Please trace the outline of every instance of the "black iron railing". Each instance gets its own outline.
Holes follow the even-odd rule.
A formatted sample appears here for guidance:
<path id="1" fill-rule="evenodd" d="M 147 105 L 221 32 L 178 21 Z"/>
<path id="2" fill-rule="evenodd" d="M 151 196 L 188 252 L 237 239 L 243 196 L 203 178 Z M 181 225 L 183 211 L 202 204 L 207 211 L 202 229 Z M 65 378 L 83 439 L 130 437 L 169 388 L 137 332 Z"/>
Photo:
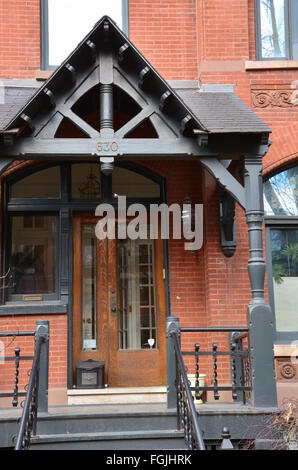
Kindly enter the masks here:
<path id="1" fill-rule="evenodd" d="M 171 331 L 169 335 L 173 342 L 176 359 L 176 379 L 177 401 L 177 417 L 178 429 L 183 429 L 186 444 L 189 450 L 206 450 L 202 434 L 199 423 L 198 417 L 194 403 L 182 355 L 181 353 L 179 337 L 176 331 Z"/>
<path id="2" fill-rule="evenodd" d="M 218 342 L 212 342 L 212 350 L 207 351 L 202 349 L 200 343 L 195 343 L 193 351 L 182 351 L 182 356 L 193 356 L 195 361 L 195 386 L 190 389 L 195 392 L 195 397 L 198 401 L 202 398 L 203 392 L 213 391 L 214 399 L 219 401 L 220 397 L 220 391 L 232 391 L 232 398 L 234 402 L 240 402 L 245 404 L 249 399 L 251 388 L 250 358 L 248 344 L 248 328 L 244 327 L 236 328 L 238 327 L 185 327 L 180 329 L 181 334 L 190 332 L 193 333 L 229 333 L 229 338 L 227 342 L 227 347 L 223 350 L 218 349 Z M 200 385 L 200 373 L 204 373 L 204 369 L 200 367 L 200 358 L 208 356 L 212 357 L 213 379 L 213 384 L 208 386 L 204 385 Z M 228 356 L 230 360 L 230 365 L 231 385 L 220 385 L 218 381 L 218 371 L 221 358 L 227 358 Z M 247 342 L 245 347 L 244 342 Z"/>
<path id="3" fill-rule="evenodd" d="M 9 348 L 14 340 L 18 337 L 30 336 L 34 337 L 34 356 L 22 356 L 20 347 L 15 348 L 15 356 L 5 356 L 3 350 L 2 355 L 4 361 L 15 361 L 14 382 L 14 387 L 13 392 L 5 393 L 1 393 L 0 397 L 13 397 L 12 405 L 16 408 L 19 404 L 19 397 L 27 397 L 20 405 L 23 409 L 18 436 L 13 439 L 15 443 L 15 450 L 29 449 L 31 435 L 36 434 L 37 414 L 39 412 L 48 413 L 48 381 L 49 359 L 49 322 L 44 320 L 40 320 L 36 322 L 36 327 L 35 331 L 20 331 L 0 332 L 0 338 L 11 338 L 5 348 Z M 27 373 L 30 378 L 28 384 L 24 386 L 24 391 L 19 390 L 20 361 L 25 361 L 32 360 L 32 367 Z"/>
<path id="4" fill-rule="evenodd" d="M 30 446 L 31 434 L 36 435 L 37 416 L 38 408 L 39 379 L 40 361 L 42 348 L 42 344 L 47 342 L 47 333 L 37 335 L 35 346 L 35 353 L 32 367 L 30 375 L 30 380 L 28 385 L 28 389 L 25 402 L 21 419 L 19 431 L 16 442 L 15 450 L 27 450 Z"/>
<path id="5" fill-rule="evenodd" d="M 34 358 L 34 356 L 21 356 L 21 351 L 19 347 L 16 347 L 14 350 L 15 356 L 5 356 L 4 351 L 2 351 L 2 360 L 5 362 L 9 362 L 14 361 L 15 365 L 14 378 L 14 387 L 13 392 L 6 392 L 0 393 L 0 398 L 6 398 L 13 397 L 12 406 L 17 407 L 19 403 L 19 397 L 23 397 L 26 396 L 27 391 L 19 392 L 19 369 L 21 361 L 32 361 Z M 35 331 L 8 331 L 6 332 L 0 332 L 0 338 L 11 338 L 10 344 L 18 337 L 35 337 Z"/>

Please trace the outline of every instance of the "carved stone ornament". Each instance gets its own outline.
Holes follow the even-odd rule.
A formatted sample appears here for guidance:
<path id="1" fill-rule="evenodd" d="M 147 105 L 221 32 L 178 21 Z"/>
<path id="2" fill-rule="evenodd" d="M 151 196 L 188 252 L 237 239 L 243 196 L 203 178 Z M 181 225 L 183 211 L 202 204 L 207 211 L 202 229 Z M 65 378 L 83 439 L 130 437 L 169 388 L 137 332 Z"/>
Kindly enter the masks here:
<path id="1" fill-rule="evenodd" d="M 294 378 L 296 374 L 296 371 L 294 366 L 290 363 L 285 363 L 281 366 L 280 371 L 280 372 L 283 378 L 288 379 L 288 380 Z"/>
<path id="2" fill-rule="evenodd" d="M 255 108 L 263 108 L 272 107 L 287 108 L 291 107 L 298 106 L 298 90 L 289 89 L 291 90 L 252 90 L 251 93 L 252 103 Z"/>
<path id="3" fill-rule="evenodd" d="M 278 380 L 296 380 L 298 379 L 297 368 L 296 364 L 290 362 L 290 358 L 289 357 L 285 358 L 279 358 L 276 360 L 277 370 L 277 376 Z"/>

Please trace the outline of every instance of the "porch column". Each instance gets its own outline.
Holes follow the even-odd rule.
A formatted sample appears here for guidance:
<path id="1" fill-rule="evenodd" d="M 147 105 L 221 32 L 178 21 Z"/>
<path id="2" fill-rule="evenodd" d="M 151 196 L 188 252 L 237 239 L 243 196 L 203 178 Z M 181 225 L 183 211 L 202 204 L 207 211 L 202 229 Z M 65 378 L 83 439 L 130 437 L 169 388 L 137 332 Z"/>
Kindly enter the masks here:
<path id="1" fill-rule="evenodd" d="M 41 346 L 39 369 L 38 399 L 38 413 L 48 413 L 48 387 L 49 365 L 49 321 L 45 320 L 39 320 L 36 322 L 36 326 L 35 341 L 37 342 L 39 336 L 44 336 L 44 341 Z"/>
<path id="2" fill-rule="evenodd" d="M 252 391 L 252 406 L 259 408 L 277 408 L 276 386 L 274 366 L 274 353 L 273 349 L 274 337 L 274 329 L 273 314 L 271 309 L 264 297 L 265 269 L 265 262 L 263 256 L 263 194 L 262 165 L 262 156 L 258 155 L 248 155 L 245 157 L 244 178 L 246 201 L 246 217 L 249 235 L 249 248 L 250 256 L 248 264 L 248 269 L 252 295 L 247 311 L 250 336 L 250 353 L 251 369 Z"/>
<path id="3" fill-rule="evenodd" d="M 170 333 L 173 331 L 177 332 L 180 339 L 180 326 L 179 317 L 169 316 L 166 321 L 166 342 L 167 364 L 167 408 L 177 408 L 176 378 L 176 359 L 174 347 L 173 342 L 170 337 Z"/>

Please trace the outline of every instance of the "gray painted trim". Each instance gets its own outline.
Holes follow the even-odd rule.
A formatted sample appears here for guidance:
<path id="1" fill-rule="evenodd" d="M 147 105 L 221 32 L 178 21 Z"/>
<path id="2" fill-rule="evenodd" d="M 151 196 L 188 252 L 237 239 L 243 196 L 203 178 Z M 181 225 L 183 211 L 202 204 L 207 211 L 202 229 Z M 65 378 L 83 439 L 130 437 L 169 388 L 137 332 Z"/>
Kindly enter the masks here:
<path id="1" fill-rule="evenodd" d="M 21 303 L 12 303 L 14 304 L 7 303 L 4 305 L 0 305 L 0 316 L 15 315 L 28 315 L 33 314 L 31 315 L 42 314 L 48 314 L 67 313 L 68 309 L 67 305 L 66 305 L 61 302 L 45 302 L 41 303 L 37 302 L 33 304 L 29 303 L 19 302 Z"/>

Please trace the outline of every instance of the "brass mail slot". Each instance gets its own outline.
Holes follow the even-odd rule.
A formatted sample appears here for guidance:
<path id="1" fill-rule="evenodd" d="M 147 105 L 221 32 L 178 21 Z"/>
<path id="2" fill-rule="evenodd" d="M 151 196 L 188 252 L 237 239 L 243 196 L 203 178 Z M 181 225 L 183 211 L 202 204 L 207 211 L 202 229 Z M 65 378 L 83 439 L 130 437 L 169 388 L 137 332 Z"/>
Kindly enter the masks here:
<path id="1" fill-rule="evenodd" d="M 41 295 L 35 295 L 37 296 L 31 295 L 23 295 L 23 297 L 22 298 L 24 302 L 37 301 L 41 301 L 43 300 L 43 296 Z"/>

